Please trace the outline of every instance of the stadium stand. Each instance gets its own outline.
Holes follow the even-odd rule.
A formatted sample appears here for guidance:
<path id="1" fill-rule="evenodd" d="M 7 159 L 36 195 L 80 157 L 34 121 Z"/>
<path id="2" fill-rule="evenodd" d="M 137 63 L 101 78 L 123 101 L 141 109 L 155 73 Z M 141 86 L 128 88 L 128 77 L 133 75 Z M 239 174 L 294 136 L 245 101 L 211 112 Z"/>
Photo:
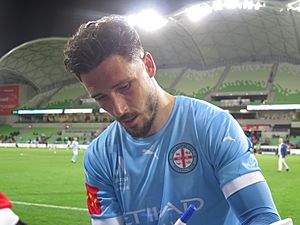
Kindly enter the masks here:
<path id="1" fill-rule="evenodd" d="M 25 143 L 32 144 L 66 144 L 68 140 L 74 137 L 78 138 L 80 144 L 88 144 L 96 136 L 104 130 L 108 125 L 108 123 L 94 124 L 85 124 L 81 123 L 75 124 L 56 123 L 52 124 L 16 124 L 12 125 L 6 124 L 0 124 L 0 143 L 12 143 L 21 144 Z"/>
<path id="2" fill-rule="evenodd" d="M 216 85 L 221 76 L 224 69 L 224 67 L 219 67 L 221 68 L 218 68 L 206 71 L 188 70 L 185 73 L 182 78 L 181 82 L 177 85 L 180 90 L 182 89 L 185 93 L 199 99 L 203 99 Z"/>
<path id="3" fill-rule="evenodd" d="M 80 99 L 84 98 L 88 98 L 88 95 L 85 89 L 81 84 L 82 83 L 77 82 L 63 87 L 53 94 L 49 100 L 44 106 L 43 108 L 70 108 L 79 107 L 80 105 Z"/>
<path id="4" fill-rule="evenodd" d="M 54 89 L 36 95 L 31 99 L 30 99 L 23 104 L 22 106 L 18 107 L 18 109 L 33 109 L 42 108 L 45 103 L 50 99 L 53 94 L 59 90 L 58 88 L 54 88 Z"/>
<path id="5" fill-rule="evenodd" d="M 285 63 L 283 63 L 279 65 L 278 69 L 273 85 L 273 91 L 275 92 L 274 97 L 274 98 L 269 102 L 278 104 L 279 103 L 299 103 L 300 101 L 300 92 L 299 88 L 300 82 L 300 69 L 298 65 L 294 65 Z"/>
<path id="6" fill-rule="evenodd" d="M 226 77 L 223 83 L 219 89 L 220 92 L 225 92 L 248 91 L 261 91 L 265 90 L 267 82 L 267 80 L 271 71 L 272 65 L 270 64 L 263 64 L 259 63 L 253 64 L 249 64 L 244 63 L 246 64 L 231 66 L 230 71 L 228 72 Z"/>
<path id="7" fill-rule="evenodd" d="M 158 82 L 162 87 L 171 92 L 175 93 L 176 91 L 174 88 L 174 81 L 181 77 L 183 72 L 186 70 L 179 68 L 180 69 L 176 68 L 174 69 L 158 69 L 156 77 Z"/>

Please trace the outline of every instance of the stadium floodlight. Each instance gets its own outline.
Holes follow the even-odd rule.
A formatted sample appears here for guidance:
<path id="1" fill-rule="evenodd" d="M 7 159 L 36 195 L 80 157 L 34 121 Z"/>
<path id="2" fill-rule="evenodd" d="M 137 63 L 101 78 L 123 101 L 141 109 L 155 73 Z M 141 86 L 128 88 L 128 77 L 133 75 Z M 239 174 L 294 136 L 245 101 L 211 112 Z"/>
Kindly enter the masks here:
<path id="1" fill-rule="evenodd" d="M 300 12 L 300 0 L 296 0 L 296 1 L 291 2 L 286 5 L 287 10 L 289 11 L 290 10 L 294 10 Z"/>
<path id="2" fill-rule="evenodd" d="M 186 9 L 185 12 L 187 16 L 191 21 L 196 22 L 198 21 L 207 15 L 211 13 L 212 13 L 213 10 L 211 6 L 207 5 L 203 5 L 199 4 L 194 6 L 193 6 Z"/>
<path id="3" fill-rule="evenodd" d="M 245 0 L 243 3 L 243 7 L 242 5 L 243 9 L 247 9 L 251 10 L 251 9 L 255 8 L 255 5 L 253 1 L 251 1 Z"/>
<path id="4" fill-rule="evenodd" d="M 216 2 L 215 0 L 212 4 L 212 7 L 214 11 L 216 11 L 223 10 L 224 6 L 222 1 L 218 0 Z"/>
<path id="5" fill-rule="evenodd" d="M 257 10 L 258 10 L 262 7 L 266 7 L 266 3 L 264 2 L 256 2 L 254 9 Z"/>
<path id="6" fill-rule="evenodd" d="M 245 1 L 237 0 L 217 0 L 213 1 L 209 1 L 204 3 L 197 4 L 189 7 L 183 10 L 178 12 L 168 19 L 171 20 L 178 16 L 185 14 L 191 21 L 196 22 L 203 18 L 205 16 L 215 11 L 215 12 L 227 9 L 228 10 L 240 9 L 251 10 L 258 10 L 263 7 L 267 7 L 266 6 L 265 2 L 260 1 L 244 0 Z"/>
<path id="7" fill-rule="evenodd" d="M 151 9 L 140 12 L 140 13 L 137 14 L 126 16 L 127 21 L 133 26 L 138 26 L 143 29 L 147 31 L 153 31 L 161 28 L 167 24 L 168 22 L 169 21 L 165 18 L 161 16 L 155 11 Z"/>
<path id="8" fill-rule="evenodd" d="M 254 10 L 252 9 L 258 10 L 261 8 L 266 6 L 264 2 L 258 1 L 255 2 L 251 0 L 246 0 L 242 1 L 238 0 L 217 0 L 212 2 L 211 6 L 214 11 L 217 11 L 225 9 L 239 9 Z"/>
<path id="9" fill-rule="evenodd" d="M 224 7 L 228 9 L 232 9 L 241 8 L 241 6 L 240 8 L 241 4 L 239 0 L 224 0 Z"/>

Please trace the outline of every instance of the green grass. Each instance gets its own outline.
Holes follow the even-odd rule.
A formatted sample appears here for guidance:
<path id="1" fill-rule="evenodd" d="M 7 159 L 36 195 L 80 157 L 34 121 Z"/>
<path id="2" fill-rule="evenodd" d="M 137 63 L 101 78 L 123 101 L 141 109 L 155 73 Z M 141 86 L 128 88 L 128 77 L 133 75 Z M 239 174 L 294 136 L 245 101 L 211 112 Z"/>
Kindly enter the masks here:
<path id="1" fill-rule="evenodd" d="M 82 165 L 82 160 L 83 152 L 80 150 L 78 162 L 75 164 L 70 163 L 72 151 L 60 150 L 56 150 L 42 149 L 8 149 L 0 148 L 0 191 L 5 193 L 12 201 L 24 202 L 62 206 L 81 208 L 86 208 L 85 199 L 84 176 Z M 83 225 L 90 224 L 87 212 L 63 209 L 59 209 L 24 205 L 14 204 L 13 210 L 26 222 L 30 225 Z"/>
<path id="2" fill-rule="evenodd" d="M 84 179 L 84 175 L 82 167 L 82 159 L 84 152 L 80 151 L 78 163 L 74 164 L 70 162 L 72 152 L 64 150 L 56 150 L 42 149 L 24 149 L 0 148 L 0 191 L 5 193 L 13 201 L 23 202 L 80 208 L 86 208 L 85 198 Z M 294 224 L 300 224 L 300 195 L 297 193 L 300 186 L 300 156 L 288 156 L 287 161 L 290 167 L 290 171 L 277 173 L 277 157 L 270 155 L 256 155 L 264 175 L 271 189 L 273 197 L 282 218 L 290 217 L 294 220 Z M 51 208 L 26 205 L 14 204 L 13 210 L 29 225 L 85 225 L 90 224 L 89 216 L 86 211 L 79 211 L 68 209 Z"/>
<path id="3" fill-rule="evenodd" d="M 280 214 L 283 219 L 288 217 L 292 218 L 295 225 L 300 224 L 300 196 L 299 192 L 300 182 L 300 156 L 289 156 L 285 159 L 290 168 L 290 172 L 277 172 L 277 162 L 278 158 L 273 155 L 257 155 L 258 161 L 264 175 L 270 187 L 275 203 Z"/>

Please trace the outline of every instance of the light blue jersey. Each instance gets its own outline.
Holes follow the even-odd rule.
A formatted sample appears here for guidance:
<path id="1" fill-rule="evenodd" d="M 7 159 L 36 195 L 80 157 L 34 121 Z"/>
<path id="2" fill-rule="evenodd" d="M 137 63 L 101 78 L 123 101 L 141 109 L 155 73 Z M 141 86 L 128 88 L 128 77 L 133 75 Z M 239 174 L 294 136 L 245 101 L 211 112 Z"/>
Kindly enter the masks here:
<path id="1" fill-rule="evenodd" d="M 147 225 L 169 225 L 174 223 L 192 202 L 197 208 L 188 225 L 232 225 L 239 224 L 237 217 L 229 206 L 228 199 L 236 193 L 245 188 L 264 181 L 256 160 L 250 150 L 249 143 L 240 126 L 230 114 L 206 102 L 181 96 L 177 96 L 171 116 L 162 129 L 157 133 L 149 137 L 136 139 L 130 136 L 118 122 L 114 122 L 98 137 L 90 144 L 85 155 L 84 163 L 87 185 L 89 210 L 93 219 L 123 217 L 125 224 L 132 225 L 140 224 Z"/>

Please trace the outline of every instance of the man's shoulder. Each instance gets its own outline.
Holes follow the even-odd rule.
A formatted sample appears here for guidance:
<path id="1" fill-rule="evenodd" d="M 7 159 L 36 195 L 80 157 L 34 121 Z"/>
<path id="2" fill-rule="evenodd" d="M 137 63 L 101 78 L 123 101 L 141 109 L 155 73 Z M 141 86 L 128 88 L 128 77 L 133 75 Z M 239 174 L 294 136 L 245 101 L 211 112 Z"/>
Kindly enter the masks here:
<path id="1" fill-rule="evenodd" d="M 117 143 L 121 141 L 121 140 L 118 136 L 118 125 L 117 127 L 114 121 L 112 124 L 108 126 L 105 130 L 94 139 L 91 142 L 88 146 L 88 147 L 85 154 L 85 158 L 92 158 L 96 156 L 100 158 L 106 157 L 109 155 L 114 154 L 115 151 L 111 151 Z"/>
<path id="2" fill-rule="evenodd" d="M 222 114 L 226 112 L 224 110 L 204 100 L 196 99 L 191 97 L 181 96 L 177 96 L 177 97 L 176 101 L 179 103 L 177 103 L 180 113 L 184 112 L 188 113 L 192 113 L 198 118 L 208 119 L 209 118 L 213 118 L 218 115 L 224 115 Z"/>
<path id="3" fill-rule="evenodd" d="M 192 98 L 193 97 L 183 96 L 176 96 L 176 101 L 177 101 L 179 106 L 184 107 L 190 107 L 194 109 L 199 108 L 204 108 L 221 109 L 216 106 L 204 100 Z"/>
<path id="4" fill-rule="evenodd" d="M 91 143 L 92 144 L 96 143 L 94 142 L 98 142 L 101 141 L 99 142 L 105 141 L 114 137 L 115 137 L 118 132 L 120 132 L 120 128 L 118 123 L 119 122 L 115 121 L 113 122 L 102 131 Z"/>

